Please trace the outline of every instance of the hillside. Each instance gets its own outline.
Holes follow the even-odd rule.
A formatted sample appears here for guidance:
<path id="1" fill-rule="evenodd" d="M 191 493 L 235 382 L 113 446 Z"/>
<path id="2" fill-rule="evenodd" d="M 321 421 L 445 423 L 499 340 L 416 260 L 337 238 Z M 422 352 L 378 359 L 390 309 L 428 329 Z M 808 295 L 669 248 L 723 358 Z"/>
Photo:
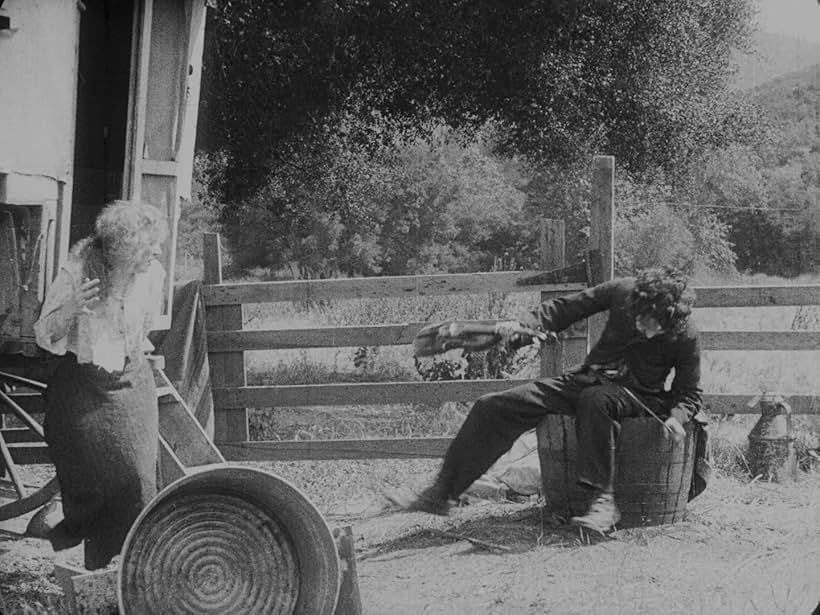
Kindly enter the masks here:
<path id="1" fill-rule="evenodd" d="M 754 89 L 752 93 L 756 101 L 767 113 L 772 122 L 780 129 L 781 143 L 797 148 L 808 147 L 816 154 L 820 147 L 820 62 L 801 70 L 778 77 Z"/>
<path id="2" fill-rule="evenodd" d="M 752 101 L 765 116 L 759 141 L 741 148 L 728 158 L 724 171 L 718 171 L 715 180 L 719 202 L 723 206 L 740 210 L 752 204 L 779 211 L 766 216 L 751 212 L 725 216 L 731 227 L 729 237 L 737 257 L 737 267 L 741 270 L 792 277 L 799 274 L 820 271 L 820 157 L 820 60 L 811 65 L 777 76 L 758 86 L 740 93 L 743 97 Z"/>
<path id="3" fill-rule="evenodd" d="M 739 68 L 734 80 L 734 87 L 741 90 L 753 89 L 781 76 L 800 71 L 810 66 L 820 63 L 820 43 L 800 39 L 772 33 L 758 32 L 755 37 L 753 46 L 755 50 L 752 54 L 737 56 L 735 60 Z"/>

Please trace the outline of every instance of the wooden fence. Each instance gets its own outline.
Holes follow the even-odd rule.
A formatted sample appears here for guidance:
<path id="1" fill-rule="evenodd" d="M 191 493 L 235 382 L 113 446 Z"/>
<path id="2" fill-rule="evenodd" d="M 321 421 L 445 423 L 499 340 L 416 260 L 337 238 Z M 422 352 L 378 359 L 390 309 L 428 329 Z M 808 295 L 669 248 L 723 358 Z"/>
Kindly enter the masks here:
<path id="1" fill-rule="evenodd" d="M 215 413 L 215 439 L 226 458 L 234 460 L 275 460 L 440 457 L 451 438 L 269 441 L 249 441 L 247 408 L 414 403 L 439 403 L 447 401 L 472 401 L 480 395 L 514 386 L 520 380 L 488 380 L 247 386 L 244 351 L 257 350 L 370 346 L 409 344 L 423 322 L 284 330 L 243 330 L 242 311 L 243 304 L 285 301 L 334 300 L 352 298 L 412 297 L 469 293 L 541 291 L 542 299 L 581 290 L 581 284 L 519 286 L 516 281 L 533 271 L 251 283 L 226 283 L 222 282 L 219 237 L 212 233 L 205 237 L 206 272 L 204 289 Z M 801 306 L 820 304 L 820 286 L 771 286 L 763 287 L 697 287 L 698 307 Z M 590 247 L 601 250 L 604 260 L 604 278 L 612 277 L 614 209 L 614 160 L 610 157 L 594 158 Z M 820 350 L 820 332 L 703 331 L 701 337 L 703 350 Z M 596 339 L 604 320 L 603 315 L 589 321 L 589 334 L 576 331 L 543 356 L 542 372 L 550 375 L 583 358 L 589 339 Z M 544 221 L 540 264 L 547 269 L 564 265 L 563 222 Z M 716 395 L 706 393 L 706 405 L 731 413 L 758 413 L 746 405 L 753 395 Z M 820 414 L 820 405 L 814 396 L 790 397 L 794 413 Z"/>
<path id="2" fill-rule="evenodd" d="M 207 313 L 208 341 L 215 411 L 215 438 L 224 456 L 234 460 L 364 458 L 389 457 L 435 457 L 443 454 L 450 438 L 428 438 L 249 442 L 247 407 L 338 406 L 372 404 L 424 403 L 433 404 L 448 401 L 468 401 L 484 393 L 500 390 L 517 383 L 509 380 L 491 380 L 246 386 L 244 350 L 410 345 L 416 332 L 427 323 L 421 322 L 279 330 L 243 330 L 241 324 L 242 305 L 248 303 L 353 298 L 411 297 L 492 292 L 543 292 L 560 295 L 583 289 L 583 285 L 518 286 L 515 281 L 535 271 L 388 277 L 379 278 L 238 284 L 208 284 L 203 289 Z M 219 237 L 211 235 L 206 238 L 209 253 L 217 252 Z M 564 342 L 586 345 L 586 335 L 576 334 Z"/>
<path id="3" fill-rule="evenodd" d="M 247 386 L 244 352 L 254 350 L 349 347 L 410 344 L 415 333 L 427 322 L 279 330 L 243 330 L 243 305 L 252 303 L 394 297 L 410 297 L 495 292 L 540 292 L 543 299 L 580 290 L 584 286 L 576 283 L 536 287 L 517 285 L 517 279 L 536 273 L 531 271 L 252 283 L 223 283 L 218 235 L 205 235 L 205 284 L 203 291 L 207 314 L 209 355 L 215 411 L 215 440 L 227 460 L 272 460 L 440 457 L 451 438 L 420 438 L 348 440 L 249 441 L 248 408 L 413 403 L 469 402 L 485 393 L 501 390 L 523 381 L 512 380 L 486 380 L 419 382 L 359 383 Z M 820 306 L 820 286 L 729 287 L 697 287 L 697 307 Z M 604 259 L 603 278 L 612 277 L 614 201 L 614 160 L 610 157 L 594 158 L 590 246 L 600 250 Z M 820 350 L 820 332 L 789 331 L 767 332 L 727 331 L 701 331 L 703 350 Z M 590 339 L 597 339 L 605 317 L 591 318 L 587 328 L 574 329 L 561 343 L 543 353 L 542 374 L 554 374 L 583 358 Z M 543 221 L 540 265 L 547 269 L 564 266 L 564 226 L 562 221 Z M 42 443 L 33 443 L 23 429 L 4 430 L 18 463 L 41 463 L 48 460 Z M 755 392 L 745 395 L 718 395 L 705 394 L 708 407 L 734 413 L 756 413 L 760 410 L 746 406 Z M 820 414 L 820 400 L 812 396 L 793 396 L 788 399 L 795 413 Z M 23 405 L 36 411 L 40 397 L 34 396 Z"/>

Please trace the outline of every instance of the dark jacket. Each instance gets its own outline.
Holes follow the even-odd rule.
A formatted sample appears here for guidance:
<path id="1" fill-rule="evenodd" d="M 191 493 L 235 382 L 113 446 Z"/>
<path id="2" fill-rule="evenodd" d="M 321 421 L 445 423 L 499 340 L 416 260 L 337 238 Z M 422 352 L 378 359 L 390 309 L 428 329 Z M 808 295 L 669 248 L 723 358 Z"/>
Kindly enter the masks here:
<path id="1" fill-rule="evenodd" d="M 665 333 L 648 339 L 637 331 L 629 300 L 635 285 L 635 278 L 619 278 L 587 289 L 578 293 L 545 302 L 521 319 L 522 324 L 547 331 L 560 332 L 576 322 L 603 311 L 609 311 L 608 319 L 600 338 L 586 357 L 583 368 L 588 369 L 592 366 L 619 367 L 625 366 L 627 370 L 625 383 L 637 392 L 660 397 L 668 413 L 684 425 L 701 408 L 700 371 L 700 353 L 697 330 L 690 319 L 685 330 L 679 334 Z M 664 390 L 665 381 L 673 368 L 675 375 L 669 391 Z"/>

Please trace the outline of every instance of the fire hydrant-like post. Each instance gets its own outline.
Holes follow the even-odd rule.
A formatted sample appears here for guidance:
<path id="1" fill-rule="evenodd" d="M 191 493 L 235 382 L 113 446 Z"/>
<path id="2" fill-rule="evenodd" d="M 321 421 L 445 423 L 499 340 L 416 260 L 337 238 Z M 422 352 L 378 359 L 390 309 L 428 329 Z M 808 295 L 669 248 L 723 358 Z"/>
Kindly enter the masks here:
<path id="1" fill-rule="evenodd" d="M 759 403 L 761 416 L 748 436 L 749 444 L 749 464 L 752 474 L 763 479 L 782 483 L 797 480 L 797 458 L 795 446 L 795 436 L 792 429 L 791 408 L 781 395 L 763 395 L 758 399 L 749 404 L 753 406 L 755 401 Z"/>

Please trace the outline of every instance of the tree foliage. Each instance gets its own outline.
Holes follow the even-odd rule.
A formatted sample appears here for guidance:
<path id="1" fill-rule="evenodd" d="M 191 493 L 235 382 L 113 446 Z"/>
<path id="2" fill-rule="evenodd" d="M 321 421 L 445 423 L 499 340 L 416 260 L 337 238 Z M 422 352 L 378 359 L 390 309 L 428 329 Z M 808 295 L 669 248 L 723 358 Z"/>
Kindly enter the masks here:
<path id="1" fill-rule="evenodd" d="M 515 0 L 508 1 L 350 0 L 224 0 L 209 18 L 204 85 L 203 125 L 208 127 L 200 142 L 228 153 L 226 200 L 236 203 L 265 183 L 272 159 L 286 157 L 294 141 L 313 134 L 340 109 L 367 117 L 375 110 L 415 128 L 433 116 L 454 127 L 481 126 L 490 118 L 508 127 L 504 144 L 506 151 L 522 153 L 534 160 L 564 164 L 587 158 L 594 151 L 613 153 L 624 167 L 635 173 L 659 166 L 679 169 L 702 148 L 722 144 L 742 131 L 748 116 L 726 92 L 732 50 L 747 44 L 752 3 L 748 0 Z"/>
<path id="2" fill-rule="evenodd" d="M 783 231 L 783 250 L 802 237 L 808 242 L 816 225 L 805 216 L 789 221 L 748 213 L 786 201 L 806 204 L 816 197 L 818 145 L 803 136 L 819 134 L 804 118 L 817 100 L 813 89 L 796 84 L 789 104 L 790 140 L 782 141 L 783 123 L 760 116 L 754 103 L 779 104 L 777 94 L 761 93 L 756 98 L 728 90 L 733 53 L 749 45 L 753 0 L 538 0 L 534 1 L 310 0 L 224 0 L 209 14 L 199 144 L 222 162 L 220 172 L 208 175 L 211 195 L 222 202 L 221 219 L 239 267 L 289 268 L 296 276 L 363 275 L 487 269 L 503 253 L 519 267 L 537 264 L 537 218 L 562 218 L 567 224 L 567 259 L 574 260 L 586 245 L 589 220 L 589 160 L 595 152 L 615 155 L 619 180 L 619 271 L 670 260 L 695 271 L 732 269 L 737 249 L 737 266 L 782 271 L 806 267 L 806 258 L 754 259 L 758 230 L 772 224 Z"/>
<path id="3" fill-rule="evenodd" d="M 698 173 L 697 201 L 703 206 L 711 208 L 731 229 L 728 236 L 737 255 L 737 267 L 744 271 L 791 276 L 820 268 L 817 204 L 820 200 L 820 129 L 820 69 L 815 67 L 776 80 L 749 94 L 749 98 L 762 110 L 762 130 L 757 141 L 750 144 L 737 144 L 710 151 L 703 156 Z"/>
<path id="4" fill-rule="evenodd" d="M 699 207 L 695 201 L 680 188 L 675 191 L 657 177 L 653 183 L 640 185 L 623 178 L 615 184 L 618 201 L 615 235 L 617 249 L 615 264 L 616 274 L 628 275 L 642 268 L 672 265 L 690 274 L 697 275 L 707 272 L 727 274 L 734 271 L 736 256 L 731 247 L 730 238 L 731 228 L 714 213 Z"/>
<path id="5" fill-rule="evenodd" d="M 525 195 L 516 184 L 520 181 L 518 164 L 493 154 L 493 128 L 489 126 L 468 138 L 441 124 L 425 131 L 425 137 L 404 135 L 388 123 L 372 119 L 363 129 L 368 130 L 380 122 L 384 142 L 377 146 L 361 143 L 361 123 L 349 116 L 331 124 L 317 147 L 306 146 L 292 152 L 285 162 L 273 164 L 265 184 L 230 212 L 225 228 L 240 268 L 267 267 L 275 271 L 287 269 L 296 277 L 325 277 L 343 274 L 368 275 L 394 275 L 431 271 L 467 271 L 491 268 L 494 256 L 505 248 L 518 227 L 524 225 Z"/>

